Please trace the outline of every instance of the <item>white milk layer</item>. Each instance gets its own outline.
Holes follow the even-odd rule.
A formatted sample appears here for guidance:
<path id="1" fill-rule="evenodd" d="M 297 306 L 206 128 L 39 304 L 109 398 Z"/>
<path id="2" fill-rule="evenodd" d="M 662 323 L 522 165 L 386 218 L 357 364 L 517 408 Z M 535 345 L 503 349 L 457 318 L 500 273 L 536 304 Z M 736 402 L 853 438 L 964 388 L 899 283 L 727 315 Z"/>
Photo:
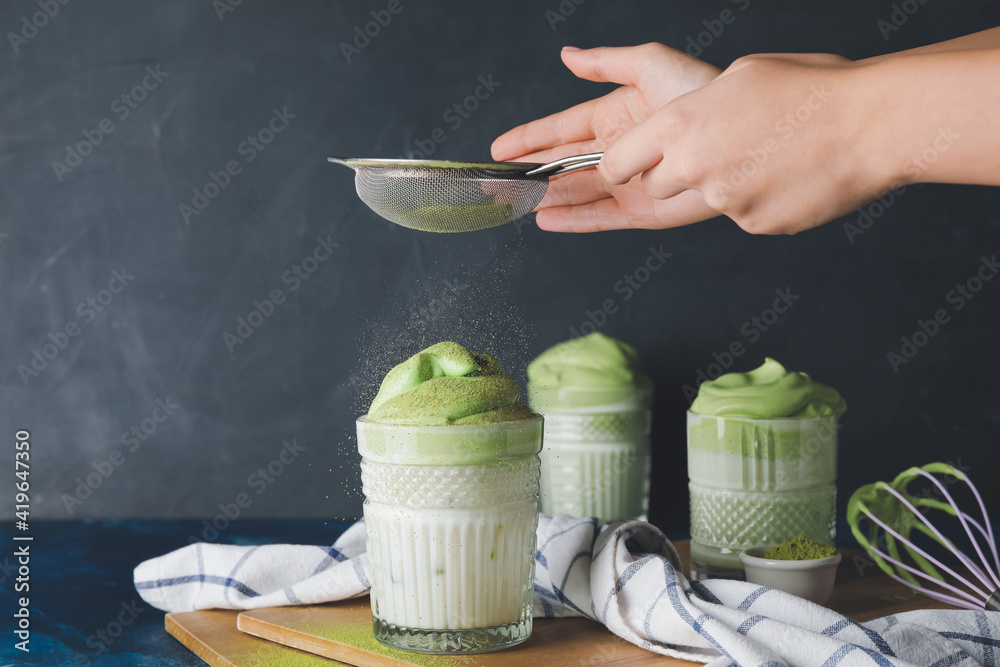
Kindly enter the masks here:
<path id="1" fill-rule="evenodd" d="M 606 521 L 645 516 L 648 507 L 650 448 L 649 432 L 650 411 L 631 405 L 627 409 L 609 410 L 608 406 L 602 406 L 600 412 L 551 412 L 545 414 L 543 448 L 539 455 L 541 462 L 540 498 L 542 511 L 548 515 L 565 514 L 578 517 L 595 516 Z"/>
<path id="2" fill-rule="evenodd" d="M 371 578 L 373 614 L 381 621 L 405 628 L 441 631 L 486 628 L 520 622 L 530 618 L 538 506 L 539 460 L 535 455 L 483 466 L 417 466 L 362 461 L 362 482 L 366 499 L 364 507 Z"/>
<path id="3" fill-rule="evenodd" d="M 632 441 L 612 442 L 584 442 L 562 441 L 547 437 L 540 456 L 541 462 L 541 511 L 549 515 L 562 514 L 579 517 L 594 516 L 606 521 L 644 516 L 648 502 L 649 441 L 647 436 L 641 436 Z"/>
<path id="4" fill-rule="evenodd" d="M 486 628 L 516 622 L 530 615 L 537 515 L 537 504 L 533 499 L 483 507 L 463 508 L 417 508 L 367 501 L 364 509 L 372 586 L 372 609 L 375 616 L 383 621 L 407 628 L 434 630 Z"/>

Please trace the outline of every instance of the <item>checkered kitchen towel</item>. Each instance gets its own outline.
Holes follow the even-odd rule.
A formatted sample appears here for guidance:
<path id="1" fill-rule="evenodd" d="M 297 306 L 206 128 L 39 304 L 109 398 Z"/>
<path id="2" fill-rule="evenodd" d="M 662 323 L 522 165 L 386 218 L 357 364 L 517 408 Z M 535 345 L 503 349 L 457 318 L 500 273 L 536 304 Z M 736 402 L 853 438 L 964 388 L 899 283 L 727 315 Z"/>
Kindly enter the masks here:
<path id="1" fill-rule="evenodd" d="M 650 524 L 634 521 L 603 525 L 594 520 L 542 516 L 539 523 L 535 583 L 535 617 L 584 616 L 603 623 L 618 636 L 654 652 L 714 665 L 996 665 L 1000 659 L 1000 613 L 971 611 L 915 611 L 860 623 L 794 596 L 746 582 L 719 580 L 690 582 L 680 573 L 677 552 L 660 531 Z M 277 545 L 248 547 L 197 543 L 140 564 L 134 571 L 135 587 L 146 602 L 167 612 L 212 608 L 247 609 L 271 606 L 319 603 L 364 595 L 369 587 L 363 523 L 350 527 L 332 547 Z"/>

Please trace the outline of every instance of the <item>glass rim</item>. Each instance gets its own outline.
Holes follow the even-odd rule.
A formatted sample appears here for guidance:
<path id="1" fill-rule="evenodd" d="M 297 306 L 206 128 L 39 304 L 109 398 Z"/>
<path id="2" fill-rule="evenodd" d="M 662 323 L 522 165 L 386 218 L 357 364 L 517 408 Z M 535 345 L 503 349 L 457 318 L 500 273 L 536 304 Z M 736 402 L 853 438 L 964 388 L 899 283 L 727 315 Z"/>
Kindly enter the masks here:
<path id="1" fill-rule="evenodd" d="M 386 424 L 369 421 L 364 414 L 356 420 L 358 449 L 363 458 L 383 463 L 422 465 L 485 465 L 535 455 L 541 450 L 544 427 L 544 416 L 536 414 L 529 418 L 520 420 L 466 425 L 424 425 Z"/>
<path id="2" fill-rule="evenodd" d="M 623 390 L 633 388 L 639 393 L 652 390 L 654 384 L 651 378 L 641 373 L 637 373 L 635 382 L 627 384 L 585 385 L 568 384 L 562 383 L 554 385 L 547 385 L 534 382 L 529 380 L 527 384 L 528 388 L 533 388 L 537 391 L 546 391 L 569 390 L 585 392 L 590 391 L 596 392 L 600 391 Z"/>
<path id="3" fill-rule="evenodd" d="M 368 414 L 366 413 L 356 418 L 356 424 L 364 424 L 366 428 L 370 428 L 390 430 L 410 431 L 416 429 L 447 429 L 448 433 L 470 430 L 482 431 L 487 429 L 506 430 L 512 427 L 524 426 L 536 424 L 544 419 L 543 415 L 532 411 L 532 417 L 524 419 L 498 422 L 490 422 L 478 424 L 410 424 L 375 422 L 368 419 Z"/>
<path id="4" fill-rule="evenodd" d="M 589 413 L 597 411 L 619 412 L 624 410 L 645 409 L 651 407 L 654 384 L 647 376 L 639 375 L 635 383 L 624 385 L 558 385 L 550 386 L 529 382 L 527 386 L 528 405 L 534 411 L 543 413 Z M 577 405 L 566 405 L 578 401 Z"/>
<path id="5" fill-rule="evenodd" d="M 839 421 L 840 416 L 835 414 L 792 417 L 758 418 L 735 415 L 714 415 L 694 412 L 689 409 L 686 411 L 688 420 L 692 417 L 697 417 L 703 419 L 734 421 L 756 424 L 759 423 L 769 423 L 778 422 L 793 423 L 814 421 L 831 420 Z"/>

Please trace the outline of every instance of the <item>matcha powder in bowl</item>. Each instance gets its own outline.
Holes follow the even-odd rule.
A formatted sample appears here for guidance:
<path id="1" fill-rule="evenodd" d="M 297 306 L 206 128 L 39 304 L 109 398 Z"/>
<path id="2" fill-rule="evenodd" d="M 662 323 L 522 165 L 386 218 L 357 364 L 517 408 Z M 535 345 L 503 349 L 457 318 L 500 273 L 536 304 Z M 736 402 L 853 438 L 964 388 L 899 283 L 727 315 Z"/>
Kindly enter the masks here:
<path id="1" fill-rule="evenodd" d="M 821 605 L 826 604 L 832 594 L 835 583 L 837 568 L 843 559 L 834 547 L 817 543 L 801 535 L 774 547 L 756 547 L 740 552 L 739 558 L 744 568 L 747 581 L 793 594 Z"/>
<path id="2" fill-rule="evenodd" d="M 811 560 L 831 557 L 837 553 L 834 546 L 819 544 L 800 534 L 794 538 L 779 545 L 773 546 L 765 553 L 764 558 L 776 560 Z"/>

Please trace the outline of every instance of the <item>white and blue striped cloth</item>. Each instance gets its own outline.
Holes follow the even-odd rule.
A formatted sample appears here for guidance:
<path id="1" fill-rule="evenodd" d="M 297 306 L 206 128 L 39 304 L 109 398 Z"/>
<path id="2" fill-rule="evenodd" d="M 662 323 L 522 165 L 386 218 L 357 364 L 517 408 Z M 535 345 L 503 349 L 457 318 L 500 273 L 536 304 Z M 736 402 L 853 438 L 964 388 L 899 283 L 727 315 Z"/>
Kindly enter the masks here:
<path id="1" fill-rule="evenodd" d="M 681 573 L 676 550 L 658 529 L 647 523 L 634 521 L 602 525 L 595 520 L 542 516 L 539 521 L 536 560 L 534 616 L 539 617 L 585 616 L 602 623 L 619 636 L 650 651 L 718 666 L 729 665 L 1000 665 L 1000 613 L 980 611 L 915 611 L 860 623 L 794 596 L 746 582 L 719 580 L 689 582 Z M 134 572 L 135 587 L 148 604 L 169 612 L 212 608 L 245 609 L 285 605 L 314 604 L 364 595 L 369 587 L 363 523 L 359 522 L 347 530 L 332 547 L 274 545 L 251 547 L 197 543 L 140 564 Z"/>

